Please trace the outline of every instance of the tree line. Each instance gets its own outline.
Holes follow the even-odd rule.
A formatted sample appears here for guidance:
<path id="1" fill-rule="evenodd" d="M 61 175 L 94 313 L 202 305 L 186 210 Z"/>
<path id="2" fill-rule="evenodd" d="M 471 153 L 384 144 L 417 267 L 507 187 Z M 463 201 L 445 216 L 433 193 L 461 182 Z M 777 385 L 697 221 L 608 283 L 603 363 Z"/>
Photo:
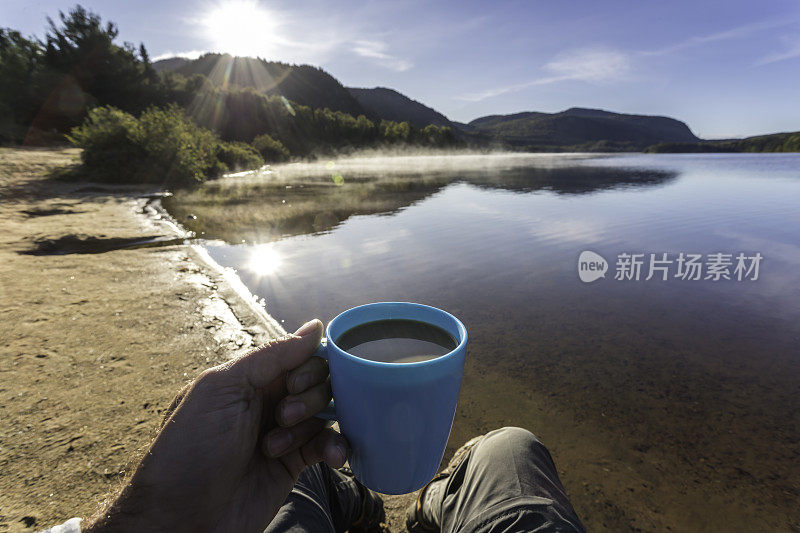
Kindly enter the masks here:
<path id="1" fill-rule="evenodd" d="M 750 137 L 742 139 L 738 139 L 718 141 L 704 141 L 696 143 L 662 143 L 648 147 L 644 152 L 653 153 L 751 153 L 774 152 L 800 152 L 800 132 L 793 132 L 789 133 L 781 133 Z"/>

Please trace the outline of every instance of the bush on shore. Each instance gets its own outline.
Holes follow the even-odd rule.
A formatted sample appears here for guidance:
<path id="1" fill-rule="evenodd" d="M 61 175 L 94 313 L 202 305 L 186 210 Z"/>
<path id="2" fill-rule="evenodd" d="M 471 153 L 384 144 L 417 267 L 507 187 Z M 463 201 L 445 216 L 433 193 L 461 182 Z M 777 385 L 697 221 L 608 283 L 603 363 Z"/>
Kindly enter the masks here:
<path id="1" fill-rule="evenodd" d="M 253 147 L 258 151 L 265 161 L 275 162 L 279 162 L 288 160 L 290 155 L 289 150 L 279 141 L 274 139 L 269 135 L 265 133 L 254 138 L 252 142 Z"/>
<path id="2" fill-rule="evenodd" d="M 224 171 L 241 171 L 255 169 L 263 166 L 264 160 L 257 149 L 247 143 L 239 142 L 221 142 L 218 147 L 217 152 L 217 157 L 221 163 L 225 166 Z"/>
<path id="3" fill-rule="evenodd" d="M 81 170 L 88 178 L 98 181 L 121 183 L 149 183 L 167 186 L 183 186 L 195 184 L 217 176 L 230 169 L 239 170 L 259 167 L 264 163 L 256 149 L 241 143 L 224 143 L 213 133 L 197 125 L 175 104 L 165 108 L 151 108 L 143 112 L 139 118 L 111 106 L 99 107 L 91 110 L 83 123 L 72 130 L 68 138 L 74 144 L 83 149 Z"/>

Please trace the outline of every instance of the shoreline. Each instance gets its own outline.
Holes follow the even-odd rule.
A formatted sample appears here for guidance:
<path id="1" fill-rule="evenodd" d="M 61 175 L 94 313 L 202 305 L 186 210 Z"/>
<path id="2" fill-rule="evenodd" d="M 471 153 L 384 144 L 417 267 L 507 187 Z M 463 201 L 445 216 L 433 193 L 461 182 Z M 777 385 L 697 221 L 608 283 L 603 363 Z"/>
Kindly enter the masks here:
<path id="1" fill-rule="evenodd" d="M 274 337 L 283 335 L 287 333 L 283 326 L 260 305 L 257 298 L 241 280 L 234 270 L 222 266 L 212 258 L 203 245 L 190 241 L 195 238 L 194 233 L 186 229 L 168 213 L 161 203 L 164 194 L 146 196 L 140 212 L 151 224 L 164 226 L 178 237 L 185 239 L 184 245 L 193 262 L 203 266 L 224 281 L 218 288 L 224 301 L 228 305 L 245 328 L 245 324 L 240 321 L 255 319 L 265 324 L 268 334 Z"/>

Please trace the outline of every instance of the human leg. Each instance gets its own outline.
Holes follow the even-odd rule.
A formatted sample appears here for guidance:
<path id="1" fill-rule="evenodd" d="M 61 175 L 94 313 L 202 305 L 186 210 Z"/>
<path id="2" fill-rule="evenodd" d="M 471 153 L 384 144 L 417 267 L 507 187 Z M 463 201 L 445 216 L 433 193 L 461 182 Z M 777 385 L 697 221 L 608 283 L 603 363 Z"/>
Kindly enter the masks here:
<path id="1" fill-rule="evenodd" d="M 352 531 L 362 529 L 378 521 L 382 515 L 382 503 L 377 495 L 357 483 L 349 472 L 331 469 L 322 462 L 304 470 L 299 477 L 297 482 L 276 516 L 264 533 L 291 532 L 295 533 L 306 532 L 342 532 L 349 529 Z"/>
<path id="2" fill-rule="evenodd" d="M 544 446 L 532 433 L 520 428 L 507 427 L 489 433 L 470 448 L 456 465 L 451 462 L 449 476 L 428 486 L 431 495 L 422 499 L 431 522 L 443 532 L 516 531 L 583 531 L 583 527 L 573 508 L 559 479 L 552 458 Z"/>

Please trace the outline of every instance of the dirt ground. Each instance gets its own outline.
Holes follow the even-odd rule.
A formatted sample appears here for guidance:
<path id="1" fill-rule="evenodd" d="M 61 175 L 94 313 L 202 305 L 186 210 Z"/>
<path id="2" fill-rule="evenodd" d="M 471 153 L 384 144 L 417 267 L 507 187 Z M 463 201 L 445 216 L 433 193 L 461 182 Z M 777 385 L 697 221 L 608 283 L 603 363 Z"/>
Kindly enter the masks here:
<path id="1" fill-rule="evenodd" d="M 34 531 L 76 516 L 89 518 L 122 482 L 154 435 L 163 411 L 179 388 L 202 370 L 283 332 L 279 325 L 240 296 L 230 278 L 204 261 L 201 252 L 188 244 L 174 244 L 174 229 L 141 213 L 148 190 L 52 181 L 46 177 L 52 168 L 75 161 L 78 150 L 0 150 L 0 196 L 3 202 L 0 223 L 0 520 L 0 531 Z M 386 502 L 394 521 L 399 520 L 406 500 Z M 167 241 L 151 247 L 130 246 L 149 239 Z"/>

